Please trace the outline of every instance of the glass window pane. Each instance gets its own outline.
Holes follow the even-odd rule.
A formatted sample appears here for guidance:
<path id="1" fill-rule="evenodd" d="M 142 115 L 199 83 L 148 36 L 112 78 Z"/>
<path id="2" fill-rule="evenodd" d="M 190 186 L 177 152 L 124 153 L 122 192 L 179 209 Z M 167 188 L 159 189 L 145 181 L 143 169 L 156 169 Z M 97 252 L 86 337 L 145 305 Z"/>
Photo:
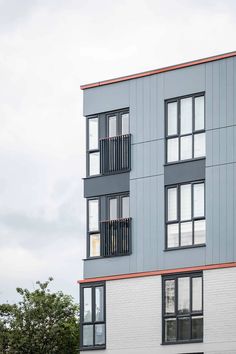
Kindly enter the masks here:
<path id="1" fill-rule="evenodd" d="M 167 314 L 171 314 L 175 313 L 175 280 L 166 280 L 165 283 L 165 313 Z"/>
<path id="2" fill-rule="evenodd" d="M 172 342 L 176 341 L 176 319 L 165 319 L 165 342 Z"/>
<path id="3" fill-rule="evenodd" d="M 178 318 L 178 340 L 189 340 L 190 338 L 190 318 L 188 317 Z"/>
<path id="4" fill-rule="evenodd" d="M 173 247 L 178 247 L 179 245 L 179 224 L 169 224 L 171 225 L 167 225 L 167 246 L 168 248 Z"/>
<path id="5" fill-rule="evenodd" d="M 83 328 L 83 346 L 93 346 L 93 325 L 84 325 Z"/>
<path id="6" fill-rule="evenodd" d="M 122 197 L 122 218 L 129 218 L 130 215 L 129 210 L 129 198 L 128 196 L 126 197 Z"/>
<path id="7" fill-rule="evenodd" d="M 105 344 L 105 324 L 96 324 L 95 327 L 95 345 L 101 345 Z"/>
<path id="8" fill-rule="evenodd" d="M 98 118 L 91 118 L 88 120 L 89 128 L 89 150 L 96 149 L 98 149 Z"/>
<path id="9" fill-rule="evenodd" d="M 191 206 L 191 184 L 184 184 L 186 185 L 181 185 L 180 190 L 180 194 L 181 212 L 181 220 L 190 220 L 192 215 Z"/>
<path id="10" fill-rule="evenodd" d="M 173 103 L 168 103 L 167 108 L 168 106 L 168 113 L 167 111 L 168 117 L 168 121 L 167 126 L 168 124 L 168 135 L 172 135 L 177 134 L 177 102 L 171 102 Z"/>
<path id="11" fill-rule="evenodd" d="M 178 309 L 179 313 L 189 313 L 190 311 L 190 278 L 188 277 L 184 277 L 182 278 L 178 278 Z"/>
<path id="12" fill-rule="evenodd" d="M 198 184 L 194 184 L 194 217 L 203 217 L 204 215 L 204 183 L 200 183 Z"/>
<path id="13" fill-rule="evenodd" d="M 181 120 L 180 118 L 181 124 L 181 134 L 185 134 L 193 132 L 192 131 L 192 99 L 191 97 L 189 98 L 181 99 Z"/>
<path id="14" fill-rule="evenodd" d="M 129 114 L 127 113 L 124 114 L 123 113 L 121 117 L 122 121 L 122 135 L 130 134 L 129 133 Z"/>
<path id="15" fill-rule="evenodd" d="M 185 223 L 181 223 L 181 246 L 185 246 L 192 245 L 193 241 L 192 240 L 192 222 L 183 222 Z"/>
<path id="16" fill-rule="evenodd" d="M 118 198 L 112 198 L 110 199 L 109 200 L 109 219 L 112 220 L 117 219 L 118 217 L 117 199 Z"/>
<path id="17" fill-rule="evenodd" d="M 95 288 L 95 308 L 96 306 L 95 319 L 97 321 L 104 321 L 104 287 L 102 286 Z"/>
<path id="18" fill-rule="evenodd" d="M 116 118 L 118 117 L 114 116 L 111 116 L 107 119 L 109 119 L 109 130 L 108 128 L 109 132 L 108 130 L 109 137 L 112 137 L 117 135 L 117 131 Z"/>
<path id="19" fill-rule="evenodd" d="M 84 288 L 83 291 L 83 307 L 84 307 L 83 311 L 84 315 L 83 322 L 91 322 L 92 320 L 92 289 L 90 288 Z"/>
<path id="20" fill-rule="evenodd" d="M 177 189 L 176 187 L 174 188 L 169 188 L 167 194 L 168 192 L 168 221 L 178 220 L 177 219 Z"/>
<path id="21" fill-rule="evenodd" d="M 100 153 L 98 152 L 94 152 L 89 154 L 89 175 L 91 176 L 96 175 L 100 173 Z"/>
<path id="22" fill-rule="evenodd" d="M 192 311 L 202 311 L 202 277 L 194 277 L 196 278 L 192 278 Z"/>
<path id="23" fill-rule="evenodd" d="M 91 234 L 90 237 L 90 257 L 95 257 L 100 256 L 100 234 Z"/>
<path id="24" fill-rule="evenodd" d="M 183 160 L 188 159 L 192 159 L 192 135 L 188 136 L 181 137 L 180 145 L 181 143 L 180 159 Z"/>
<path id="25" fill-rule="evenodd" d="M 88 219 L 89 227 L 89 231 L 95 231 L 99 230 L 99 203 L 98 199 L 93 199 L 95 200 L 89 200 L 88 203 L 88 212 L 89 214 Z"/>
<path id="26" fill-rule="evenodd" d="M 192 339 L 199 339 L 199 340 L 203 339 L 203 317 L 192 317 Z"/>
<path id="27" fill-rule="evenodd" d="M 195 98 L 195 131 L 198 130 L 204 129 L 204 96 L 200 96 Z"/>
<path id="28" fill-rule="evenodd" d="M 179 155 L 178 150 L 179 150 L 178 146 L 179 142 L 178 138 L 174 138 L 172 139 L 168 139 L 167 142 L 167 162 L 171 162 L 178 161 L 179 157 Z"/>
<path id="29" fill-rule="evenodd" d="M 205 148 L 205 133 L 200 133 L 202 134 L 194 134 L 194 158 L 200 157 L 204 157 L 206 155 Z"/>
<path id="30" fill-rule="evenodd" d="M 198 220 L 194 222 L 194 244 L 204 244 L 206 241 L 206 221 L 204 220 Z"/>

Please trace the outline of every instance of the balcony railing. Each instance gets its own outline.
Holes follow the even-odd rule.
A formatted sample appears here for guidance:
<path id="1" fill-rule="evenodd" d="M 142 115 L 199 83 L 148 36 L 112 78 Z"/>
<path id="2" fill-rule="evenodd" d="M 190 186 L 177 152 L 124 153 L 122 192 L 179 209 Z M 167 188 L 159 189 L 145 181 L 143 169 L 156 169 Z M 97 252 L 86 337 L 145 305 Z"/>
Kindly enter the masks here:
<path id="1" fill-rule="evenodd" d="M 129 171 L 131 167 L 131 159 L 130 155 L 131 147 L 131 134 L 126 134 L 128 135 L 123 135 L 111 137 L 100 139 L 100 148 L 101 164 L 100 166 L 101 174 L 107 174 L 126 171 Z"/>
<path id="2" fill-rule="evenodd" d="M 101 228 L 102 242 L 101 246 L 102 250 L 102 256 L 106 257 L 109 256 L 118 256 L 127 255 L 131 253 L 131 218 L 124 218 L 122 219 L 105 221 L 101 222 Z"/>

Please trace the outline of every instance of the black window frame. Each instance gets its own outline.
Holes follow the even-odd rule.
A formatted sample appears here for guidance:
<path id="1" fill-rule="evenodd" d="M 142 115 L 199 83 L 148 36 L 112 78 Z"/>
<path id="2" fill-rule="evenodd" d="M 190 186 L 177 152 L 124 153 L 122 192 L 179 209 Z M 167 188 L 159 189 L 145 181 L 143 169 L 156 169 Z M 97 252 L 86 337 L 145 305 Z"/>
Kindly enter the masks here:
<path id="1" fill-rule="evenodd" d="M 198 343 L 202 343 L 204 339 L 204 286 L 203 271 L 197 272 L 179 273 L 168 275 L 162 276 L 162 344 L 165 345 L 181 344 Z M 178 279 L 186 277 L 190 278 L 190 299 L 190 309 L 189 313 L 185 313 L 181 314 L 178 313 Z M 175 280 L 175 314 L 165 314 L 165 281 L 170 280 Z M 192 278 L 202 278 L 202 311 L 192 311 L 192 300 L 193 296 L 192 287 Z M 178 318 L 184 318 L 189 317 L 190 321 L 189 328 L 190 334 L 190 338 L 187 340 L 179 340 L 178 337 L 179 333 L 178 332 Z M 176 341 L 165 341 L 165 319 L 169 319 L 176 319 Z M 192 317 L 203 317 L 203 325 L 202 329 L 203 335 L 201 339 L 192 339 Z"/>
<path id="2" fill-rule="evenodd" d="M 99 176 L 101 175 L 100 170 L 100 150 L 99 146 L 100 134 L 100 120 L 99 115 L 90 115 L 92 116 L 87 116 L 86 123 L 86 176 L 89 177 L 94 177 Z M 96 118 L 97 118 L 98 122 L 98 145 L 97 149 L 90 149 L 89 146 L 89 120 Z M 90 155 L 93 153 L 99 153 L 99 172 L 98 174 L 90 175 Z"/>
<path id="3" fill-rule="evenodd" d="M 111 220 L 110 217 L 110 200 L 112 199 L 116 199 L 117 201 L 117 220 L 123 218 L 122 215 L 123 210 L 122 209 L 122 198 L 127 197 L 131 198 L 129 192 L 122 192 L 124 193 L 114 194 L 110 194 L 106 196 L 106 216 L 108 221 Z M 129 206 L 129 218 L 130 216 L 130 205 Z M 129 198 L 129 202 L 130 204 L 130 199 Z"/>
<path id="4" fill-rule="evenodd" d="M 105 116 L 106 126 L 106 137 L 109 138 L 109 117 L 117 116 L 116 117 L 116 132 L 117 134 L 113 137 L 118 136 L 122 136 L 122 115 L 124 114 L 128 114 L 129 116 L 129 132 L 124 135 L 126 135 L 130 134 L 130 115 L 129 108 L 125 108 L 123 109 L 107 112 Z"/>
<path id="5" fill-rule="evenodd" d="M 102 350 L 106 349 L 106 283 L 104 282 L 95 282 L 91 283 L 88 283 L 80 284 L 80 349 L 81 351 L 92 350 Z M 103 301 L 104 307 L 104 320 L 102 321 L 96 321 L 95 318 L 95 292 L 96 287 L 103 287 L 103 291 L 104 297 Z M 84 299 L 83 292 L 85 288 L 91 288 L 92 294 L 92 321 L 90 322 L 85 322 L 83 321 L 84 315 Z M 85 325 L 92 325 L 93 327 L 93 345 L 91 346 L 84 346 L 83 343 L 83 326 Z M 97 325 L 98 324 L 104 324 L 105 330 L 105 343 L 100 345 L 95 345 L 95 325 Z"/>
<path id="6" fill-rule="evenodd" d="M 206 133 L 206 98 L 205 91 L 196 93 L 180 96 L 168 99 L 165 100 L 165 164 L 168 165 L 196 160 L 201 159 L 205 159 L 207 155 L 199 157 L 194 157 L 194 136 L 198 134 Z M 181 100 L 187 98 L 192 98 L 192 133 L 181 134 L 180 130 L 181 122 L 181 114 L 180 110 Z M 195 98 L 199 97 L 204 96 L 204 129 L 195 130 Z M 168 135 L 168 104 L 177 102 L 177 134 Z M 185 136 L 192 136 L 192 158 L 188 159 L 184 159 L 182 160 L 180 155 L 181 151 L 181 137 Z M 168 140 L 172 139 L 174 138 L 178 138 L 178 160 L 174 161 L 168 162 Z"/>
<path id="7" fill-rule="evenodd" d="M 101 252 L 102 252 L 101 247 L 101 229 L 100 225 L 101 217 L 101 202 L 100 197 L 93 197 L 91 198 L 87 198 L 87 211 L 86 215 L 87 233 L 87 259 L 91 259 L 100 258 L 102 257 Z M 90 231 L 89 228 L 89 201 L 91 201 L 92 200 L 98 200 L 98 230 Z M 90 236 L 95 234 L 99 234 L 100 236 L 100 255 L 98 256 L 90 256 Z"/>
<path id="8" fill-rule="evenodd" d="M 165 251 L 180 249 L 199 247 L 203 247 L 206 246 L 206 237 L 204 243 L 200 243 L 194 244 L 194 221 L 205 220 L 206 224 L 206 185 L 205 180 L 201 180 L 197 180 L 180 183 L 173 184 L 165 186 Z M 182 222 L 180 218 L 181 208 L 181 202 L 180 191 L 182 185 L 191 185 L 191 219 L 187 220 L 182 220 Z M 193 189 L 195 184 L 204 184 L 204 216 L 194 217 L 194 194 Z M 168 189 L 172 188 L 177 188 L 177 219 L 175 220 L 168 221 Z M 182 224 L 188 222 L 192 222 L 192 245 L 185 245 L 181 246 L 181 224 Z M 179 245 L 175 247 L 168 247 L 168 225 L 172 224 L 178 224 Z"/>

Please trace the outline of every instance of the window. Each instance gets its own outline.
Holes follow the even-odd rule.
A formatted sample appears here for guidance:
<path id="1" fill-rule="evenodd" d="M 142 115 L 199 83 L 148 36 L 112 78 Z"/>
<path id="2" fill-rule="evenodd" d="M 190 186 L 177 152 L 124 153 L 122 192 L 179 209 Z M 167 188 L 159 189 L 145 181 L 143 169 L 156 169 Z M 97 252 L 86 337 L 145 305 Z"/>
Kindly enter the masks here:
<path id="1" fill-rule="evenodd" d="M 127 195 L 117 195 L 115 196 L 109 196 L 108 199 L 108 208 L 107 212 L 108 218 L 110 220 L 122 219 L 131 217 L 130 216 L 129 209 L 129 196 Z"/>
<path id="2" fill-rule="evenodd" d="M 131 138 L 129 132 L 129 111 L 127 108 L 121 110 L 87 117 L 87 176 L 95 176 L 126 171 L 130 170 L 131 162 L 130 163 L 131 145 Z"/>
<path id="3" fill-rule="evenodd" d="M 168 276 L 163 278 L 163 342 L 164 344 L 180 342 L 181 343 L 195 341 L 203 341 L 203 281 L 201 273 L 196 273 L 194 274 L 188 275 Z"/>
<path id="4" fill-rule="evenodd" d="M 201 245 L 205 244 L 206 234 L 205 209 L 205 186 L 203 181 L 199 181 L 188 183 L 166 187 L 166 248 L 186 247 L 196 245 Z"/>
<path id="5" fill-rule="evenodd" d="M 205 157 L 205 118 L 204 97 L 203 93 L 185 97 L 166 101 L 166 159 L 167 163 L 171 163 L 184 160 Z"/>
<path id="6" fill-rule="evenodd" d="M 129 215 L 129 198 L 128 194 L 120 194 L 116 195 L 105 196 L 98 198 L 88 199 L 87 204 L 87 258 L 100 257 L 121 256 L 131 254 L 131 219 Z M 100 198 L 101 200 L 101 204 L 103 208 L 101 215 L 100 213 Z M 103 214 L 103 220 L 100 219 Z"/>
<path id="7" fill-rule="evenodd" d="M 121 110 L 123 111 L 114 112 L 107 115 L 107 136 L 110 137 L 114 137 L 120 135 L 125 135 L 129 134 L 129 112 L 126 110 Z"/>
<path id="8" fill-rule="evenodd" d="M 101 245 L 100 236 L 99 209 L 99 199 L 89 199 L 88 202 L 87 215 L 88 215 L 87 219 L 88 239 L 88 257 L 96 257 L 100 256 L 101 252 L 100 248 L 101 250 L 100 243 Z"/>
<path id="9" fill-rule="evenodd" d="M 99 121 L 98 117 L 90 117 L 92 118 L 88 118 L 88 127 L 87 125 L 88 135 L 87 147 L 88 153 L 88 174 L 89 176 L 98 175 L 100 172 L 100 162 L 99 141 Z"/>
<path id="10" fill-rule="evenodd" d="M 81 349 L 89 348 L 88 349 L 92 348 L 103 349 L 105 348 L 105 283 L 96 283 L 92 285 L 81 285 L 80 291 L 81 291 L 80 297 L 81 301 Z"/>

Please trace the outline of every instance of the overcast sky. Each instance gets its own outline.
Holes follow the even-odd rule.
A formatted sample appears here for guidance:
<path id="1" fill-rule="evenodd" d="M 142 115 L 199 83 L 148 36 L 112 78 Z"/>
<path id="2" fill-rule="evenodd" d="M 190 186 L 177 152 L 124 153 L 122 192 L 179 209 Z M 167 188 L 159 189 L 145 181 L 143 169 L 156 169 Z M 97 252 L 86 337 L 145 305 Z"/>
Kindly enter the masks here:
<path id="1" fill-rule="evenodd" d="M 82 91 L 78 88 L 82 84 L 152 69 L 225 52 L 236 50 L 236 1 L 218 0 L 70 0 L 0 0 L 0 302 L 17 300 L 15 288 L 19 286 L 33 288 L 33 283 L 38 280 L 45 280 L 50 276 L 54 277 L 54 290 L 62 290 L 78 298 L 77 279 L 82 277 L 82 259 L 85 254 L 85 203 L 83 199 L 82 179 L 85 175 L 84 122 L 82 114 Z"/>

